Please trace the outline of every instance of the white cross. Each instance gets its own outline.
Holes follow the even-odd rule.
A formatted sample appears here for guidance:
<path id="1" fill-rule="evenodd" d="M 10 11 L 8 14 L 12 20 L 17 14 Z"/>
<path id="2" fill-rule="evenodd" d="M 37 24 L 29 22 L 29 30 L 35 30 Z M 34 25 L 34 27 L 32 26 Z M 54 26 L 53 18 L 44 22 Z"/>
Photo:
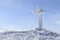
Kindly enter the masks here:
<path id="1" fill-rule="evenodd" d="M 39 5 L 38 10 L 35 10 L 34 13 L 37 13 L 39 18 L 39 28 L 37 28 L 41 30 L 42 28 L 42 14 L 46 11 L 42 10 L 42 9 Z"/>

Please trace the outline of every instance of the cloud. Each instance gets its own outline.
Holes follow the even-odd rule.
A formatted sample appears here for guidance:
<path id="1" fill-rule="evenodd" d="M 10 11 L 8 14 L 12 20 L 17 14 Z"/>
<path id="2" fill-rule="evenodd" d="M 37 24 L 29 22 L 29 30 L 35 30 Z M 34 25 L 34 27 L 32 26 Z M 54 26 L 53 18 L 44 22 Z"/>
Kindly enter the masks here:
<path id="1" fill-rule="evenodd" d="M 0 26 L 0 32 L 11 31 L 23 31 L 24 29 L 19 27 L 15 25 L 3 25 L 5 26 Z"/>
<path id="2" fill-rule="evenodd" d="M 0 33 L 1 32 L 7 31 L 5 30 L 0 29 Z"/>
<path id="3" fill-rule="evenodd" d="M 60 24 L 60 20 L 55 22 L 57 23 L 55 24 Z"/>
<path id="4" fill-rule="evenodd" d="M 0 17 L 0 23 L 3 22 L 3 19 L 4 18 Z"/>

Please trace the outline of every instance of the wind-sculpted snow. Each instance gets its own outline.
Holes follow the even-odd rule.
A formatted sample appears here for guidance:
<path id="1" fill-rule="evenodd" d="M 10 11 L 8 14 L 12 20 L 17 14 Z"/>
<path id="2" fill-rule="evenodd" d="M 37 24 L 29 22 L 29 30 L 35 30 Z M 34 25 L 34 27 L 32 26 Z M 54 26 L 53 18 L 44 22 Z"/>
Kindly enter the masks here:
<path id="1" fill-rule="evenodd" d="M 27 31 L 14 31 L 8 32 L 0 33 L 0 40 L 60 40 L 60 35 L 56 33 L 51 32 L 51 31 L 46 30 L 42 29 L 44 30 L 39 30 Z"/>

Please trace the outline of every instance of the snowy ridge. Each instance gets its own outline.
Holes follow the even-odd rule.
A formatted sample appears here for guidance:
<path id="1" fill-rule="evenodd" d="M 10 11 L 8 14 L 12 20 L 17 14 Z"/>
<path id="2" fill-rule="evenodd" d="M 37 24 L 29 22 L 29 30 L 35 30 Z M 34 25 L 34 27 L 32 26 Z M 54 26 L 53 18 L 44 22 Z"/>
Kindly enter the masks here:
<path id="1" fill-rule="evenodd" d="M 25 31 L 12 31 L 8 32 L 0 33 L 0 40 L 60 40 L 60 35 L 56 33 L 43 29 L 41 30 L 35 29 L 37 30 Z"/>

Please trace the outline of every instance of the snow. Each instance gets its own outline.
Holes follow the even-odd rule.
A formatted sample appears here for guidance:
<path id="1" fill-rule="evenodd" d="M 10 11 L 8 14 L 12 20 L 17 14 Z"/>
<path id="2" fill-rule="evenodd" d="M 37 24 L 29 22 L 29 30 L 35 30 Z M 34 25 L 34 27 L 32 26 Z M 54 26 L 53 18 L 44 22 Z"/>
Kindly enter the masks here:
<path id="1" fill-rule="evenodd" d="M 60 40 L 60 34 L 55 33 L 48 30 L 43 29 L 41 30 L 35 29 L 37 30 L 25 31 L 12 31 L 4 32 L 0 33 L 0 40 Z"/>

